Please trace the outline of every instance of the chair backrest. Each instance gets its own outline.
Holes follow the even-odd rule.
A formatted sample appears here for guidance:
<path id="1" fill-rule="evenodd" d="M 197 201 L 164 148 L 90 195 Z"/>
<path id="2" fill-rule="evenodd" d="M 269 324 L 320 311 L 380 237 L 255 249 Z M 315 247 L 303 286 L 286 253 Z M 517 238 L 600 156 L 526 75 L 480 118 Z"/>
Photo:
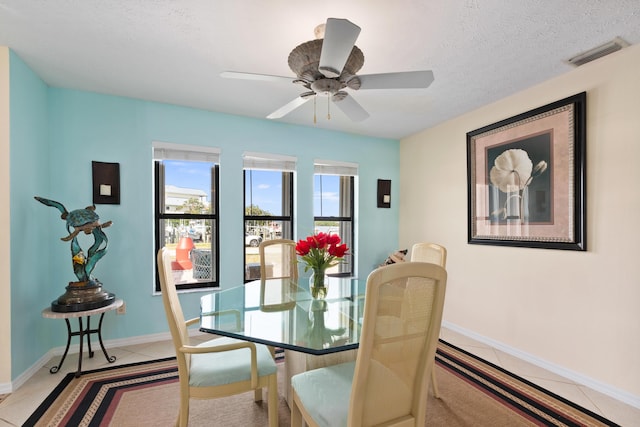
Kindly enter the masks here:
<path id="1" fill-rule="evenodd" d="M 447 253 L 446 248 L 437 244 L 424 242 L 426 243 L 418 243 L 414 244 L 411 250 L 411 256 L 410 260 L 414 262 L 426 262 L 439 265 L 444 268 L 446 268 L 446 263 Z"/>
<path id="2" fill-rule="evenodd" d="M 349 414 L 349 425 L 376 425 L 388 422 L 402 420 L 408 425 L 423 425 L 426 413 L 428 382 L 433 364 L 441 323 L 445 294 L 447 274 L 444 268 L 432 263 L 406 262 L 379 268 L 370 274 L 367 280 L 363 324 L 352 386 Z M 400 309 L 389 314 L 387 303 L 400 304 Z"/>
<path id="3" fill-rule="evenodd" d="M 163 247 L 159 251 L 157 255 L 158 272 L 163 303 L 165 310 L 167 320 L 178 359 L 180 369 L 181 362 L 185 362 L 185 366 L 188 370 L 189 357 L 184 357 L 184 353 L 178 351 L 179 348 L 189 344 L 189 338 L 184 316 L 176 289 L 171 266 L 171 253 L 168 249 Z"/>
<path id="4" fill-rule="evenodd" d="M 296 241 L 285 239 L 275 239 L 273 240 L 266 240 L 260 243 L 259 247 L 260 265 L 260 275 L 261 279 L 282 278 L 290 278 L 294 280 L 298 279 L 297 255 L 295 250 Z"/>
<path id="5" fill-rule="evenodd" d="M 260 288 L 260 310 L 267 312 L 274 312 L 290 310 L 296 306 L 296 301 L 298 289 L 297 284 L 297 280 L 286 278 L 281 279 L 261 279 Z"/>

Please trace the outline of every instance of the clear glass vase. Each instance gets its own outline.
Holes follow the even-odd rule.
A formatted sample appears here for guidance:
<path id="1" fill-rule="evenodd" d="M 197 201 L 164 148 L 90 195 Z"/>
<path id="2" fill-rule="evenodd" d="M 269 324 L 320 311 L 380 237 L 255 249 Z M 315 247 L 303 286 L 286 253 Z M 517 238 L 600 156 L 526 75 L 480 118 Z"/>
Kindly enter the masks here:
<path id="1" fill-rule="evenodd" d="M 311 294 L 313 298 L 321 300 L 325 299 L 328 292 L 327 286 L 328 282 L 324 269 L 312 269 L 312 273 L 309 279 L 309 289 Z"/>

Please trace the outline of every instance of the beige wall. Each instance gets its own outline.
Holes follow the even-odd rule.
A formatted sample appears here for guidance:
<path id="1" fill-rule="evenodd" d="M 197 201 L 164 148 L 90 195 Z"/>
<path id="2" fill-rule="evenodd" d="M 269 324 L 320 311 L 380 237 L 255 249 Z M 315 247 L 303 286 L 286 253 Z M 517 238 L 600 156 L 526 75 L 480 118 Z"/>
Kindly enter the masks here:
<path id="1" fill-rule="evenodd" d="M 9 169 L 10 165 L 9 146 L 9 51 L 7 47 L 0 46 L 0 225 L 1 229 L 0 236 L 0 384 L 11 383 L 11 327 L 10 256 L 10 196 Z"/>
<path id="2" fill-rule="evenodd" d="M 503 345 L 516 351 L 622 394 L 636 402 L 640 402 L 640 59 L 640 46 L 636 45 L 571 71 L 562 76 L 407 138 L 401 141 L 400 242 L 403 249 L 420 240 L 437 242 L 447 246 L 449 278 L 444 322 Z M 587 93 L 587 252 L 474 245 L 467 244 L 466 133 L 470 131 L 583 91 Z"/>

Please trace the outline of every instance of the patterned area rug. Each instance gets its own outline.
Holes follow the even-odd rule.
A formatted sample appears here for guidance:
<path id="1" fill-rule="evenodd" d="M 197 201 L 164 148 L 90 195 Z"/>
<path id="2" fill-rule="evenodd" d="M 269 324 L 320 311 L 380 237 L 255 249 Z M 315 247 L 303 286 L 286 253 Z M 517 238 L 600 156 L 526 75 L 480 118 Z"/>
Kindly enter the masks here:
<path id="1" fill-rule="evenodd" d="M 522 378 L 465 351 L 440 340 L 435 361 L 447 371 L 463 380 L 472 386 L 477 388 L 501 403 L 512 409 L 536 425 L 553 426 L 618 426 L 614 423 L 596 414 Z"/>
<path id="2" fill-rule="evenodd" d="M 454 427 L 483 426 L 616 426 L 616 424 L 445 342 L 440 342 L 436 359 L 436 372 L 441 400 L 429 396 L 426 425 Z M 178 408 L 177 370 L 174 358 L 108 368 L 85 372 L 79 379 L 69 373 L 23 425 L 30 426 L 169 426 L 174 424 Z M 256 426 L 267 425 L 266 403 L 254 403 L 252 392 L 226 398 L 205 401 L 192 399 L 189 426 L 221 425 L 230 426 Z M 281 395 L 279 413 L 280 426 L 289 426 L 290 413 L 285 400 Z M 279 389 L 282 394 L 283 364 L 279 363 Z"/>

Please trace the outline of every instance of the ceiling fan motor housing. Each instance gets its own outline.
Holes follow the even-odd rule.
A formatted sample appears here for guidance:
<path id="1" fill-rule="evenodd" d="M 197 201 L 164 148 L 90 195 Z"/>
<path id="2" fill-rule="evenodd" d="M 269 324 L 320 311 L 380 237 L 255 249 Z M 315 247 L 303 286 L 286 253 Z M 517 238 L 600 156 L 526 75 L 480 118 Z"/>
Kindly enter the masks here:
<path id="1" fill-rule="evenodd" d="M 358 47 L 354 45 L 340 76 L 334 79 L 329 79 L 318 69 L 323 43 L 323 39 L 317 39 L 300 44 L 292 50 L 288 58 L 288 64 L 291 69 L 299 78 L 311 83 L 320 80 L 332 80 L 339 81 L 344 83 L 358 72 L 364 64 L 364 56 L 362 52 Z"/>

